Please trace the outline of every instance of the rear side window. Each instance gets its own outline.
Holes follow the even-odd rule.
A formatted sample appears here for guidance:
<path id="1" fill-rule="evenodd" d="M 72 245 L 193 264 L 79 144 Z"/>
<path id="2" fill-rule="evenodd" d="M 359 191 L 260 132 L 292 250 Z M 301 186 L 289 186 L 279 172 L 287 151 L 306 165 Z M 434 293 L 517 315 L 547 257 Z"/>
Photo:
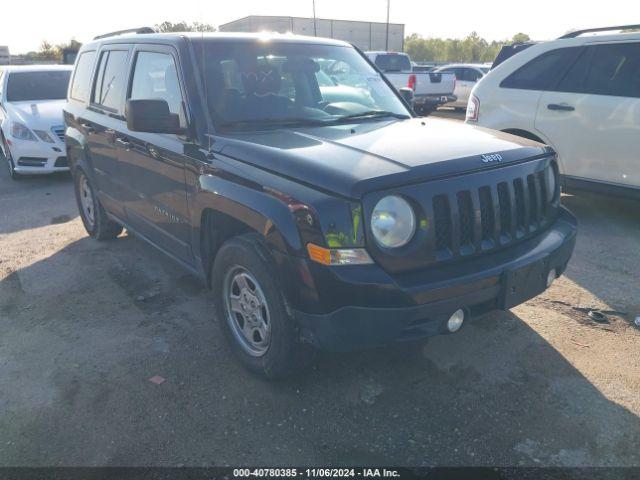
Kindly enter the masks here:
<path id="1" fill-rule="evenodd" d="M 399 71 L 411 71 L 412 69 L 411 64 L 409 59 L 406 55 L 389 54 L 385 55 L 378 55 L 375 60 L 375 64 L 380 70 L 388 72 Z"/>
<path id="2" fill-rule="evenodd" d="M 94 51 L 88 51 L 81 54 L 77 61 L 70 94 L 70 98 L 84 102 L 88 102 L 89 97 L 91 76 L 96 52 Z"/>
<path id="3" fill-rule="evenodd" d="M 530 61 L 503 80 L 500 86 L 504 88 L 510 88 L 536 90 L 546 90 L 553 85 L 555 85 L 580 51 L 580 47 L 568 47 L 549 51 L 542 54 Z"/>
<path id="4" fill-rule="evenodd" d="M 137 54 L 132 83 L 130 99 L 159 99 L 164 100 L 168 103 L 170 112 L 180 115 L 182 123 L 184 122 L 183 115 L 183 100 L 175 62 L 173 57 L 169 54 L 154 52 L 146 52 L 142 51 Z"/>
<path id="5" fill-rule="evenodd" d="M 463 79 L 470 82 L 475 82 L 479 80 L 482 76 L 482 74 L 476 70 L 469 68 L 465 68 L 467 69 L 463 69 Z"/>
<path id="6" fill-rule="evenodd" d="M 594 45 L 586 47 L 580 58 L 570 70 L 558 87 L 559 91 L 640 98 L 640 43 L 621 44 Z"/>
<path id="7" fill-rule="evenodd" d="M 100 63 L 93 96 L 93 103 L 97 104 L 116 113 L 120 113 L 122 102 L 124 98 L 125 86 L 127 71 L 127 62 L 128 52 L 123 50 L 110 50 L 102 53 L 100 59 Z"/>

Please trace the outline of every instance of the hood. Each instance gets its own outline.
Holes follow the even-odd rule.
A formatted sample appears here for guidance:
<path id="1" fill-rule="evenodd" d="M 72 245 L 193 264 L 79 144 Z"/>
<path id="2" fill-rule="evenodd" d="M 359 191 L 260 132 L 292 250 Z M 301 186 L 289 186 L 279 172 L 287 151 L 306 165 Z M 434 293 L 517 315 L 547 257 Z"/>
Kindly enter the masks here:
<path id="1" fill-rule="evenodd" d="M 553 153 L 550 148 L 538 143 L 496 131 L 448 120 L 432 118 L 426 119 L 416 118 L 402 121 L 367 122 L 356 125 L 346 125 L 292 129 L 278 129 L 259 132 L 238 133 L 220 138 L 217 146 L 221 153 L 321 189 L 351 198 L 360 198 L 364 193 L 448 176 L 491 168 Z"/>
<path id="2" fill-rule="evenodd" d="M 45 101 L 9 102 L 6 104 L 11 120 L 20 122 L 32 129 L 40 129 L 48 131 L 51 127 L 64 125 L 63 114 L 63 110 L 66 100 L 47 100 Z"/>

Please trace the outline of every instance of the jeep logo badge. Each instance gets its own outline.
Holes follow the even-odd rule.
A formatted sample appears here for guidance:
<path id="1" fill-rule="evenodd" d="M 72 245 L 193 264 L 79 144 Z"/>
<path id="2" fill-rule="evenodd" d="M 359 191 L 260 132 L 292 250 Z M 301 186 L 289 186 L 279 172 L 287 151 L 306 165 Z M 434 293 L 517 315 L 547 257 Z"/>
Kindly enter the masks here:
<path id="1" fill-rule="evenodd" d="M 481 155 L 481 159 L 483 163 L 501 162 L 503 159 L 502 155 L 495 153 L 497 154 L 485 154 Z"/>

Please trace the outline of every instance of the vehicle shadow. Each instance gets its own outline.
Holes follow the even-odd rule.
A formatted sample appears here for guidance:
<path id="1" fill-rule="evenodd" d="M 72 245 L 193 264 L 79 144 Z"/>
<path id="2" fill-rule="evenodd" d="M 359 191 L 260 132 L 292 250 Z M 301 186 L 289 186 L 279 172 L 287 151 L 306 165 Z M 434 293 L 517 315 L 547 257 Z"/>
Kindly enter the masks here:
<path id="1" fill-rule="evenodd" d="M 624 199 L 583 192 L 572 195 L 564 195 L 561 202 L 577 216 L 579 223 L 578 235 L 575 253 L 564 275 L 619 312 L 629 321 L 636 315 L 640 315 L 640 287 L 638 283 L 638 273 L 640 269 L 640 203 L 636 200 Z"/>
<path id="2" fill-rule="evenodd" d="M 65 223 L 72 220 L 78 216 L 73 190 L 71 175 L 65 172 L 48 175 L 25 175 L 16 180 L 11 179 L 6 164 L 6 160 L 0 151 L 0 203 L 4 208 L 0 209 L 0 235 L 18 232 L 51 224 Z"/>
<path id="3" fill-rule="evenodd" d="M 84 237 L 44 259 L 0 279 L 0 421 L 0 463 L 4 465 L 195 465 L 373 465 L 415 466 L 422 465 L 562 465 L 640 465 L 640 418 L 604 396 L 586 377 L 522 319 L 510 312 L 493 313 L 475 321 L 454 335 L 433 338 L 423 347 L 408 346 L 342 354 L 321 353 L 312 368 L 293 380 L 270 383 L 257 378 L 238 365 L 214 321 L 211 295 L 192 277 L 141 241 L 125 235 L 112 242 L 96 242 Z"/>

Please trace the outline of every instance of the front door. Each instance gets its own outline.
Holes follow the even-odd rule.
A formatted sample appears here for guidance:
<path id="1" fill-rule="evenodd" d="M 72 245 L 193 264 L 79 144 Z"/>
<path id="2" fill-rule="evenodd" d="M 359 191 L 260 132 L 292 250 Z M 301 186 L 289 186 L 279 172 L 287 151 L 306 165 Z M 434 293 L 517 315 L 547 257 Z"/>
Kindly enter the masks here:
<path id="1" fill-rule="evenodd" d="M 120 185 L 122 180 L 115 143 L 116 135 L 124 129 L 123 103 L 127 72 L 129 49 L 126 45 L 115 48 L 103 49 L 99 55 L 99 64 L 92 93 L 90 106 L 86 112 L 77 120 L 79 127 L 85 134 L 91 154 L 91 160 L 101 202 L 109 211 L 119 216 L 122 215 L 123 208 Z"/>
<path id="2" fill-rule="evenodd" d="M 640 147 L 640 42 L 590 45 L 586 47 L 576 62 L 553 91 L 544 92 L 538 105 L 536 127 L 556 149 L 565 175 L 578 178 L 635 187 L 640 186 L 640 158 L 637 153 Z"/>
<path id="3" fill-rule="evenodd" d="M 191 263 L 190 223 L 187 203 L 185 177 L 185 138 L 177 135 L 134 132 L 127 130 L 125 134 L 117 136 L 116 142 L 119 152 L 119 157 L 126 179 L 124 186 L 125 192 L 125 208 L 128 222 L 141 234 L 163 249 L 182 260 Z M 170 47 L 139 45 L 134 52 L 133 69 L 128 98 L 133 99 L 161 99 L 167 101 L 170 111 L 180 115 L 182 124 L 186 127 L 185 103 L 174 51 Z"/>

